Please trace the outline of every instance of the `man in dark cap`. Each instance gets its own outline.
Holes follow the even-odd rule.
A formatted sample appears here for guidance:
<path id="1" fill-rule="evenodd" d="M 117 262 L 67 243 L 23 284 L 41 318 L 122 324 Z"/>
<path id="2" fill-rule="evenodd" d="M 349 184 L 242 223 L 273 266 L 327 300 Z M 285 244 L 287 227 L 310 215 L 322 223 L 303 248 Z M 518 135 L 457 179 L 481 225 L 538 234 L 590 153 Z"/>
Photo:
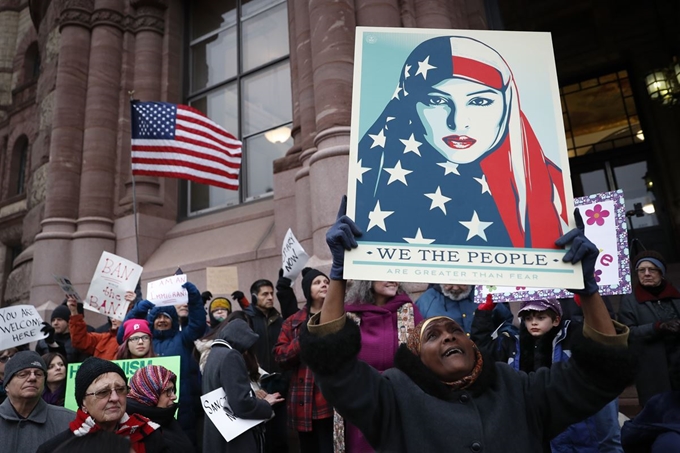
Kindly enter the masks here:
<path id="1" fill-rule="evenodd" d="M 12 452 L 33 452 L 44 442 L 68 427 L 69 422 L 73 420 L 76 414 L 72 411 L 58 406 L 49 405 L 41 398 L 44 388 L 47 371 L 45 363 L 35 351 L 19 351 L 6 362 L 4 380 L 7 398 L 0 406 L 0 445 L 3 451 Z"/>
<path id="2" fill-rule="evenodd" d="M 78 363 L 90 356 L 76 349 L 72 345 L 71 336 L 69 328 L 69 322 L 71 315 L 69 308 L 65 305 L 66 299 L 63 304 L 56 307 L 51 314 L 50 325 L 44 323 L 43 331 L 48 334 L 48 338 L 54 341 L 58 346 L 63 347 L 63 350 L 69 363 Z M 49 352 L 54 352 L 56 348 L 51 348 L 45 340 L 39 340 L 35 349 L 37 353 L 41 356 Z"/>

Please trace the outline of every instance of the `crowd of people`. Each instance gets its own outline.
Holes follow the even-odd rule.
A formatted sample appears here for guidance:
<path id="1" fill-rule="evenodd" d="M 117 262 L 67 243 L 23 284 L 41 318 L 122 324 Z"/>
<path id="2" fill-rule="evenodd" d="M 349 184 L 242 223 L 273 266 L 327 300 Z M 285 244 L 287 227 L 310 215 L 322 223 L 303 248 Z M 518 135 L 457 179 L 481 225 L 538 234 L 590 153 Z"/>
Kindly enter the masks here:
<path id="1" fill-rule="evenodd" d="M 344 452 L 397 451 L 668 452 L 680 449 L 680 293 L 666 278 L 666 262 L 661 254 L 648 250 L 630 260 L 636 277 L 632 294 L 624 296 L 617 314 L 600 297 L 592 268 L 599 251 L 577 228 L 558 240 L 558 246 L 572 245 L 564 260 L 584 268 L 584 289 L 574 291 L 573 300 L 544 299 L 521 302 L 515 316 L 507 303 L 495 303 L 490 295 L 483 304 L 474 304 L 474 287 L 460 284 L 433 284 L 414 302 L 399 282 L 343 280 L 344 252 L 354 247 L 361 232 L 350 219 L 341 214 L 326 236 L 333 258 L 329 276 L 319 269 L 305 268 L 300 275 L 304 303 L 299 305 L 290 280 L 280 273 L 276 284 L 262 278 L 251 285 L 249 298 L 238 290 L 229 298 L 215 297 L 187 282 L 188 305 L 159 307 L 132 292 L 125 295 L 132 305 L 123 321 L 111 319 L 98 330 L 86 325 L 81 306 L 71 297 L 55 309 L 43 329 L 47 337 L 30 350 L 26 344 L 0 352 L 0 445 L 9 452 L 73 452 L 98 450 L 116 452 Z M 234 418 L 263 420 L 228 442 L 201 407 L 201 396 L 218 389 L 225 391 L 224 410 Z M 643 412 L 620 427 L 617 397 L 634 381 Z M 179 374 L 159 365 L 142 366 L 129 377 L 115 360 L 161 357 L 179 356 Z M 79 363 L 70 392 L 67 396 L 67 364 Z M 76 398 L 75 412 L 63 407 L 69 396 Z"/>

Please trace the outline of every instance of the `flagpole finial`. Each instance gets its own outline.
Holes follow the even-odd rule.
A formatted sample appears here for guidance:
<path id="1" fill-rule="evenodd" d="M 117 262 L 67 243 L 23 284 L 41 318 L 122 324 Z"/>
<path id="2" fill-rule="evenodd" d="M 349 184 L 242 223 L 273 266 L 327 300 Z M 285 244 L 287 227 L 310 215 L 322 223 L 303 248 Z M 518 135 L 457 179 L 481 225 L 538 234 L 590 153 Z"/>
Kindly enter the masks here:
<path id="1" fill-rule="evenodd" d="M 135 90 L 130 90 L 127 92 L 129 96 L 130 102 L 134 102 L 135 101 L 134 96 Z"/>

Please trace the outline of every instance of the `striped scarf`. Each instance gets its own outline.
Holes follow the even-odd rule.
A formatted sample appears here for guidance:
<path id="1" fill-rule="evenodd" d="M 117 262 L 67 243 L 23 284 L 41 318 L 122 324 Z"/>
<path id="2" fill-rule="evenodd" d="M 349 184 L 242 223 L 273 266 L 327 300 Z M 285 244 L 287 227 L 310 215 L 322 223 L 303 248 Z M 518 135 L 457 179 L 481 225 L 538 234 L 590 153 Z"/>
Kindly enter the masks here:
<path id="1" fill-rule="evenodd" d="M 125 412 L 119 423 L 116 433 L 118 435 L 129 438 L 133 449 L 135 453 L 145 453 L 145 448 L 144 439 L 158 429 L 159 425 L 140 415 L 134 414 L 130 416 Z M 79 437 L 99 431 L 102 428 L 88 414 L 78 409 L 75 419 L 69 425 L 69 429 L 75 436 Z"/>

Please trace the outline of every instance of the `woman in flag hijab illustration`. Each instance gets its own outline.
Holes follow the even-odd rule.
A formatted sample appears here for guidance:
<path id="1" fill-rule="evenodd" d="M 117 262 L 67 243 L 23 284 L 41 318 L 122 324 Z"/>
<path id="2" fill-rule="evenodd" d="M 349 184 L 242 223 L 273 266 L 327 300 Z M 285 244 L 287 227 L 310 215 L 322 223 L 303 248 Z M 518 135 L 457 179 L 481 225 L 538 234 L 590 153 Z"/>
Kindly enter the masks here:
<path id="1" fill-rule="evenodd" d="M 521 110 L 518 90 L 510 68 L 499 53 L 480 41 L 466 37 L 435 37 L 418 45 L 408 57 L 403 67 L 398 86 L 384 110 L 359 143 L 355 221 L 364 230 L 363 241 L 555 248 L 554 242 L 565 230 L 568 222 L 561 170 L 545 156 L 529 122 Z"/>

